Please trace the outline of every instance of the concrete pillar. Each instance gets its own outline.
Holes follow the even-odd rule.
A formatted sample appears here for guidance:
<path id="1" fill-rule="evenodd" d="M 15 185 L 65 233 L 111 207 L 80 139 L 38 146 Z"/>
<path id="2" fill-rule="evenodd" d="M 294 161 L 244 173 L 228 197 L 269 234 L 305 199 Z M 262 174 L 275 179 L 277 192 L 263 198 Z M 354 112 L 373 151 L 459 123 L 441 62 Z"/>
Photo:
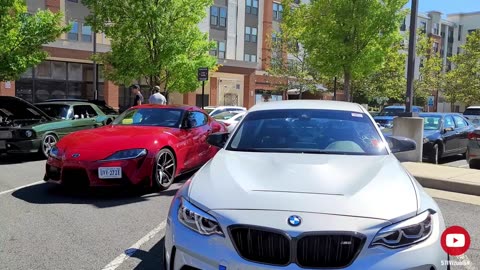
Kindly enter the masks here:
<path id="1" fill-rule="evenodd" d="M 15 96 L 15 81 L 7 81 L 5 82 L 0 82 L 0 96 Z"/>
<path id="2" fill-rule="evenodd" d="M 119 107 L 119 87 L 112 82 L 110 81 L 105 81 L 104 84 L 104 98 L 106 103 L 112 107 L 118 109 Z"/>
<path id="3" fill-rule="evenodd" d="M 210 102 L 210 106 L 216 106 L 218 102 L 218 79 L 215 77 L 210 77 L 210 98 L 209 96 Z"/>
<path id="4" fill-rule="evenodd" d="M 255 72 L 252 73 L 244 76 L 244 83 L 243 106 L 247 108 L 249 108 L 253 106 L 255 102 L 255 84 L 256 86 L 255 79 Z"/>
<path id="5" fill-rule="evenodd" d="M 401 161 L 422 162 L 423 149 L 424 127 L 424 119 L 420 117 L 398 117 L 394 118 L 392 135 L 404 137 L 412 139 L 416 142 L 417 146 L 416 150 L 400 153 L 395 154 L 397 158 Z"/>

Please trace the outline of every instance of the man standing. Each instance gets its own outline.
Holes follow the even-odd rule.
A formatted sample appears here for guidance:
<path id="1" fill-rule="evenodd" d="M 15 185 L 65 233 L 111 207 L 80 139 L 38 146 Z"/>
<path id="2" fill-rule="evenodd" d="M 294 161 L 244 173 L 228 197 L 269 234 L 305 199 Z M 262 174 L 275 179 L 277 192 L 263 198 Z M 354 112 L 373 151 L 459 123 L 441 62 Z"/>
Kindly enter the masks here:
<path id="1" fill-rule="evenodd" d="M 141 95 L 140 86 L 138 85 L 132 85 L 130 88 L 132 92 L 135 96 L 134 98 L 134 102 L 133 106 L 142 105 L 144 100 L 144 98 L 142 94 Z"/>
<path id="2" fill-rule="evenodd" d="M 153 94 L 150 96 L 149 101 L 150 104 L 155 104 L 166 105 L 167 102 L 165 96 L 160 93 L 160 88 L 159 86 L 155 86 L 153 90 Z"/>

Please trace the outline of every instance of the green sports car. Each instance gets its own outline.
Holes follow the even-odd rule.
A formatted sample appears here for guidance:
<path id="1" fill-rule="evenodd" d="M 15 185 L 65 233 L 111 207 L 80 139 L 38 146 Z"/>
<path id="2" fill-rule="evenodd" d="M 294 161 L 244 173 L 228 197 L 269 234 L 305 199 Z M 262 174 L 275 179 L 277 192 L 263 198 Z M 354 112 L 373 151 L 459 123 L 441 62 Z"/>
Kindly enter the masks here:
<path id="1" fill-rule="evenodd" d="M 33 105 L 17 97 L 0 96 L 0 153 L 14 154 L 33 153 L 39 153 L 47 156 L 52 146 L 56 144 L 60 138 L 72 132 L 80 130 L 98 127 L 111 123 L 116 115 L 105 115 L 96 105 L 85 102 L 50 102 Z"/>

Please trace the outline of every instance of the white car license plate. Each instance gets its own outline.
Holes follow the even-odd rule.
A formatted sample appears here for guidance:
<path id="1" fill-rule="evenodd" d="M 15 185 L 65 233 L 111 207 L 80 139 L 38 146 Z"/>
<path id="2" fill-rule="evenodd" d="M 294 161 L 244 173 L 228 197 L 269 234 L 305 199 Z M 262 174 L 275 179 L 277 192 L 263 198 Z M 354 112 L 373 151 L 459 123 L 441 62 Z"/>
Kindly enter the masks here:
<path id="1" fill-rule="evenodd" d="M 99 167 L 98 170 L 98 175 L 100 179 L 115 179 L 122 178 L 122 172 L 121 167 Z"/>

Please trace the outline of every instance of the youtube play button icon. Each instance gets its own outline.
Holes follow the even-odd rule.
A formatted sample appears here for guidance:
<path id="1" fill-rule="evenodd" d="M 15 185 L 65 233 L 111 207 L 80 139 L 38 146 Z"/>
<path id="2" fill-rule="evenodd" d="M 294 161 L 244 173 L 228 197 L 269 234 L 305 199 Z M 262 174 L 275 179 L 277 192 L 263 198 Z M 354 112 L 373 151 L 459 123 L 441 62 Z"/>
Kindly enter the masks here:
<path id="1" fill-rule="evenodd" d="M 469 249 L 470 243 L 470 237 L 468 232 L 463 228 L 459 226 L 453 226 L 446 229 L 443 233 L 441 239 L 441 243 L 442 247 L 446 253 L 452 256 L 458 256 L 463 254 Z"/>

